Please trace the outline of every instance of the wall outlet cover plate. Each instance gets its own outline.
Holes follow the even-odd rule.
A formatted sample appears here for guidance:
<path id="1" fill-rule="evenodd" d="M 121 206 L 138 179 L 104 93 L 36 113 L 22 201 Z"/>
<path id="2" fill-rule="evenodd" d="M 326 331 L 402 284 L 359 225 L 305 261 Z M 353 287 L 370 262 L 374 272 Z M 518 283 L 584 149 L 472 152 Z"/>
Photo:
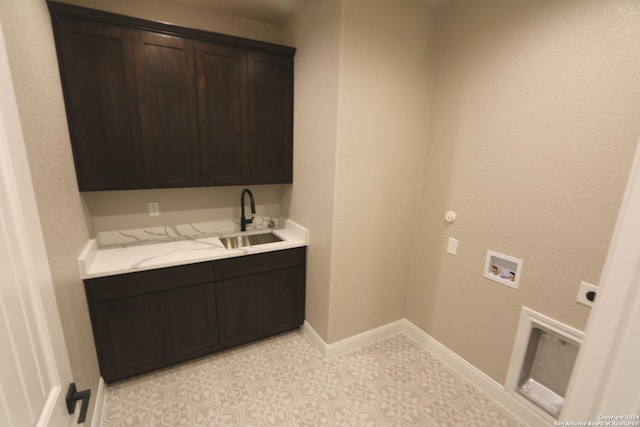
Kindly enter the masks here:
<path id="1" fill-rule="evenodd" d="M 595 301 L 595 297 L 597 296 L 598 290 L 598 286 L 582 281 L 580 286 L 576 300 L 579 303 L 587 306 L 592 307 Z M 591 292 L 595 292 L 595 295 L 587 295 Z"/>

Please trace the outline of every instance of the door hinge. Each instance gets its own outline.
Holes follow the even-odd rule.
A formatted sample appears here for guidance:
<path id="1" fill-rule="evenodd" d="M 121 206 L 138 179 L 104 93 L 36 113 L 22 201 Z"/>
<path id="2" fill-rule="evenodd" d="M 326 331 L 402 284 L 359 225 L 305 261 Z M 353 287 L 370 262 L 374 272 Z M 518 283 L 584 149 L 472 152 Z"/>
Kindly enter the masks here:
<path id="1" fill-rule="evenodd" d="M 84 423 L 87 413 L 90 398 L 91 390 L 89 389 L 79 392 L 77 391 L 75 383 L 71 383 L 68 390 L 66 398 L 66 404 L 69 414 L 73 414 L 75 411 L 76 403 L 78 400 L 82 400 L 82 403 L 78 420 L 78 424 Z"/>

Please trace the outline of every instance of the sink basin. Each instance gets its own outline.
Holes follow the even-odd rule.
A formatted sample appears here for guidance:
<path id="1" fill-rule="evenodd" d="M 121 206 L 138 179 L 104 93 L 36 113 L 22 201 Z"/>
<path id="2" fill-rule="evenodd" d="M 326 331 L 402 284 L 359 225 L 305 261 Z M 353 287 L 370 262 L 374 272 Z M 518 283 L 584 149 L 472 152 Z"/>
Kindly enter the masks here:
<path id="1" fill-rule="evenodd" d="M 282 239 L 272 233 L 263 233 L 261 234 L 243 235 L 237 236 L 220 238 L 220 239 L 224 246 L 228 249 L 232 249 L 240 247 L 252 246 L 282 241 Z"/>

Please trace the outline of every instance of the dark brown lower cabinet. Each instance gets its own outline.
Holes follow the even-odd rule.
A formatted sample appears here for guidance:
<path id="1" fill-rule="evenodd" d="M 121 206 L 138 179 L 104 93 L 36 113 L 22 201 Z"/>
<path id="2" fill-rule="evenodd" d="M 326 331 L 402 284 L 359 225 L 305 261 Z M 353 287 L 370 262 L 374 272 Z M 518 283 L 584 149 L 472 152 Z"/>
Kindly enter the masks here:
<path id="1" fill-rule="evenodd" d="M 304 278 L 305 272 L 304 265 L 280 270 L 220 281 L 216 283 L 217 296 L 219 303 L 219 330 L 221 346 L 226 348 L 295 328 L 301 325 L 304 320 L 304 305 L 305 299 Z"/>
<path id="2" fill-rule="evenodd" d="M 220 345 L 225 348 L 244 343 L 298 327 L 304 322 L 306 248 L 292 249 L 226 259 L 215 262 L 216 278 L 216 290 L 218 305 L 218 321 Z"/>
<path id="3" fill-rule="evenodd" d="M 166 361 L 164 352 L 163 333 L 161 322 L 160 297 L 156 295 L 144 295 L 118 300 L 98 303 L 93 306 L 91 311 L 96 347 L 99 359 L 100 369 L 105 382 L 110 382 L 162 367 Z"/>
<path id="4" fill-rule="evenodd" d="M 210 283 L 164 292 L 161 296 L 161 317 L 163 321 L 167 359 L 171 363 L 189 360 L 215 351 L 218 346 L 217 315 L 216 311 L 215 288 L 214 283 Z"/>
<path id="5" fill-rule="evenodd" d="M 265 273 L 262 278 L 263 293 L 262 298 L 263 311 L 262 326 L 264 335 L 266 336 L 278 333 L 298 327 L 304 322 L 305 296 L 305 266 L 296 267 Z"/>
<path id="6" fill-rule="evenodd" d="M 306 248 L 291 249 L 195 264 L 85 280 L 85 287 L 88 299 L 95 341 L 102 377 L 109 383 L 258 339 L 299 327 L 304 320 Z"/>
<path id="7" fill-rule="evenodd" d="M 219 320 L 220 342 L 222 346 L 229 347 L 251 341 L 260 335 L 262 311 L 262 305 L 260 301 L 262 291 L 258 276 L 248 276 L 216 282 L 216 290 L 219 303 Z"/>

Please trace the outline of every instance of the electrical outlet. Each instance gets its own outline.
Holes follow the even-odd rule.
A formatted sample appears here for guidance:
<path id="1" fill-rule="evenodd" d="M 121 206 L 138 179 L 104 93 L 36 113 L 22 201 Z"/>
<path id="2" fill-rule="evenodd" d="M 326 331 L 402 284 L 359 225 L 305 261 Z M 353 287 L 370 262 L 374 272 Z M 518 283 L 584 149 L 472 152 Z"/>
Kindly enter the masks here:
<path id="1" fill-rule="evenodd" d="M 579 291 L 576 300 L 579 303 L 592 307 L 596 298 L 598 290 L 598 286 L 582 281 L 580 285 Z"/>
<path id="2" fill-rule="evenodd" d="M 159 203 L 157 202 L 148 202 L 148 208 L 149 216 L 159 216 L 160 214 L 159 207 Z"/>
<path id="3" fill-rule="evenodd" d="M 447 252 L 448 253 L 454 255 L 458 254 L 457 253 L 458 244 L 458 240 L 450 237 L 448 241 Z"/>

